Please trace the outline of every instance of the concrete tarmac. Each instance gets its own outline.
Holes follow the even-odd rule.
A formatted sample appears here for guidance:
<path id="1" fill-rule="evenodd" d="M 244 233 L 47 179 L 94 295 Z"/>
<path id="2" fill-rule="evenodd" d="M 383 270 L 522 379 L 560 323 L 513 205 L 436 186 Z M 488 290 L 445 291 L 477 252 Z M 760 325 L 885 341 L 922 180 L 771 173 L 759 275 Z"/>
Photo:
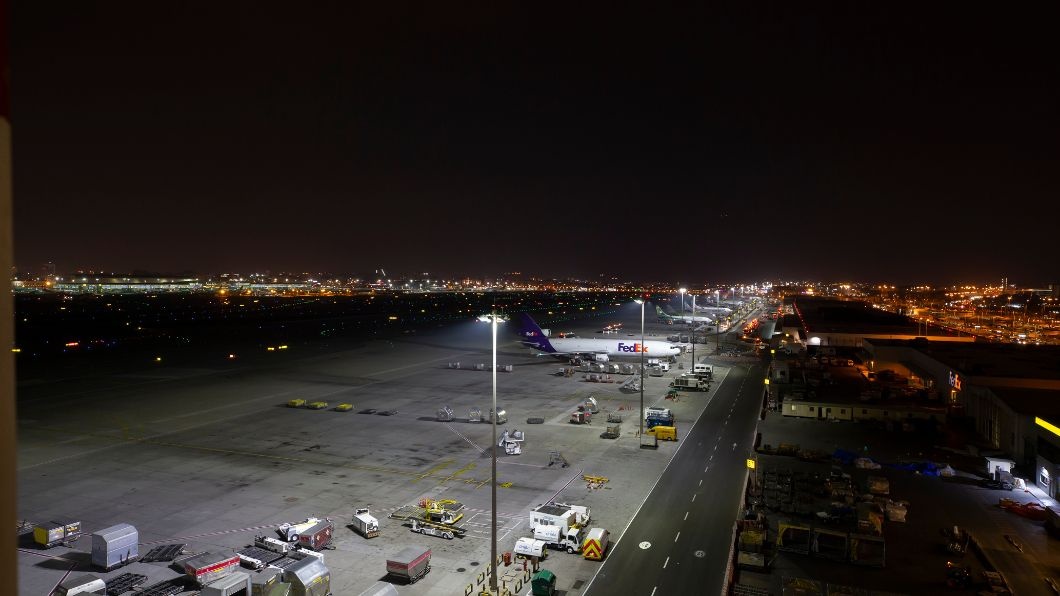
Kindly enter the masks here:
<path id="1" fill-rule="evenodd" d="M 332 353 L 303 356 L 295 349 L 267 354 L 265 364 L 210 363 L 197 367 L 171 367 L 163 363 L 151 370 L 74 379 L 43 379 L 19 387 L 19 518 L 28 524 L 62 518 L 79 519 L 87 533 L 122 522 L 138 528 L 141 554 L 156 544 L 187 543 L 187 553 L 247 546 L 257 534 L 273 535 L 277 525 L 325 515 L 336 521 L 335 549 L 325 552 L 335 595 L 356 595 L 384 576 L 386 557 L 412 544 L 433 548 L 432 572 L 418 583 L 398 589 L 407 594 L 455 594 L 480 585 L 490 554 L 490 425 L 465 421 L 471 407 L 490 410 L 491 373 L 468 368 L 490 361 L 489 327 L 471 321 L 388 340 L 366 341 Z M 564 362 L 532 355 L 502 331 L 497 362 L 514 366 L 513 373 L 498 372 L 498 402 L 508 411 L 508 427 L 526 432 L 523 455 L 500 458 L 498 465 L 498 552 L 509 551 L 518 537 L 526 535 L 529 508 L 552 499 L 591 506 L 594 526 L 609 528 L 615 542 L 684 440 L 683 434 L 714 394 L 688 394 L 679 403 L 663 402 L 676 413 L 681 441 L 660 443 L 658 451 L 640 450 L 636 429 L 639 394 L 624 393 L 616 383 L 595 383 L 552 375 Z M 38 549 L 23 535 L 19 557 L 20 594 L 47 594 L 63 577 L 87 572 L 91 539 L 86 536 L 69 548 Z M 468 536 L 451 541 L 414 534 L 386 513 L 425 497 L 461 500 L 467 507 Z M 580 594 L 601 564 L 556 551 L 542 565 L 558 574 L 560 589 Z M 624 322 L 623 337 L 640 327 L 640 308 L 630 303 L 614 314 L 563 326 L 587 337 L 607 323 Z M 346 527 L 355 509 L 366 506 L 381 520 L 382 536 L 367 541 Z M 569 425 L 569 413 L 591 393 L 605 410 L 592 425 Z M 130 571 L 150 576 L 149 584 L 180 574 L 162 563 L 138 563 L 103 577 Z M 661 402 L 676 369 L 664 377 L 645 380 L 645 405 Z M 623 415 L 620 439 L 600 439 L 607 410 Z M 329 401 L 329 409 L 316 411 L 284 407 L 291 398 Z M 501 576 L 513 590 L 524 576 L 513 568 L 501 568 Z M 663 337 L 674 330 L 649 318 L 648 336 Z M 458 420 L 450 423 L 436 422 L 436 410 L 448 404 Z M 549 454 L 560 451 L 571 466 L 549 465 Z M 607 477 L 603 486 L 587 483 L 582 475 Z M 331 409 L 341 401 L 355 404 L 351 413 Z M 393 416 L 358 413 L 370 409 L 397 411 Z M 544 417 L 545 424 L 526 425 L 527 417 Z M 718 515 L 731 523 L 732 509 Z M 447 369 L 449 362 L 461 362 L 461 369 Z"/>

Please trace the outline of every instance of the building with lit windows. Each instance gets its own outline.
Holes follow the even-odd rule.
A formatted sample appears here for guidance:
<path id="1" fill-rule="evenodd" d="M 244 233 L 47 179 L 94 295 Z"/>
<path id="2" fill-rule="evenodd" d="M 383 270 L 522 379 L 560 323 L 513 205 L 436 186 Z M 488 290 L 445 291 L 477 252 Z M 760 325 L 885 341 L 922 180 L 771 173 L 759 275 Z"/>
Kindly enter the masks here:
<path id="1" fill-rule="evenodd" d="M 1006 453 L 1027 471 L 1034 469 L 1037 483 L 1053 497 L 1056 493 L 1055 480 L 1056 466 L 1060 464 L 1060 434 L 1054 433 L 1055 427 L 1042 425 L 1041 421 L 1060 421 L 1060 346 L 1028 346 L 1016 344 L 882 340 L 865 340 L 864 348 L 873 370 L 896 370 L 933 388 L 951 412 L 968 416 L 989 450 Z"/>

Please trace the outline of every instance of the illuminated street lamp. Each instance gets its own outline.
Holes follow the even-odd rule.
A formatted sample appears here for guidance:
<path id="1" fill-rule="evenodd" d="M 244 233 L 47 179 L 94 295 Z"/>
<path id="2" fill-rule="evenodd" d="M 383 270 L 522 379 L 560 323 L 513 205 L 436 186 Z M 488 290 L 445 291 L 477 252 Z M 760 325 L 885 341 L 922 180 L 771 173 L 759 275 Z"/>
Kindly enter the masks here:
<path id="1" fill-rule="evenodd" d="M 640 362 L 640 409 L 638 439 L 643 446 L 644 407 L 644 387 L 645 381 L 644 372 L 645 374 L 644 365 L 644 317 L 645 299 L 635 299 L 634 302 L 638 303 L 641 307 L 641 339 Z"/>
<path id="2" fill-rule="evenodd" d="M 507 318 L 503 315 L 494 312 L 490 314 L 478 317 L 479 322 L 487 322 L 491 324 L 492 340 L 492 398 L 491 421 L 492 434 L 491 465 L 491 555 L 489 570 L 490 574 L 490 585 L 491 593 L 497 593 L 497 513 L 497 435 L 496 428 L 498 415 L 497 410 L 497 328 L 499 323 L 507 322 Z"/>

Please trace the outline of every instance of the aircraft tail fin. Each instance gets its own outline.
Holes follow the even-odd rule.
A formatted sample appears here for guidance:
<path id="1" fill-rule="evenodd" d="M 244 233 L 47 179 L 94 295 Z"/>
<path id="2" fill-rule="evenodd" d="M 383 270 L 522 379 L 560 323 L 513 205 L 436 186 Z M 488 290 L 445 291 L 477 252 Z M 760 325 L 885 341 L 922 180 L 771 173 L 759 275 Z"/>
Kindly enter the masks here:
<path id="1" fill-rule="evenodd" d="M 551 345 L 547 337 L 535 321 L 526 313 L 519 313 L 518 317 L 519 321 L 519 333 L 521 342 L 525 345 L 546 352 L 556 352 L 555 348 Z"/>

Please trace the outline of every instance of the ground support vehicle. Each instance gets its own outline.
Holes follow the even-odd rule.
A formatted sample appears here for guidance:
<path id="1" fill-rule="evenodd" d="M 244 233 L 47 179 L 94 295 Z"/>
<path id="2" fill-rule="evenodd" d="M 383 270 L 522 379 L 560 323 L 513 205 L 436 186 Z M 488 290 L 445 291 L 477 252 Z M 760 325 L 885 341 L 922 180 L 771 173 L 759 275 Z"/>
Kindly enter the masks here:
<path id="1" fill-rule="evenodd" d="M 580 526 L 576 526 L 564 529 L 558 526 L 538 526 L 534 528 L 534 540 L 544 541 L 547 547 L 556 550 L 564 550 L 571 554 L 581 552 L 584 535 L 584 530 Z"/>
<path id="2" fill-rule="evenodd" d="M 700 379 L 694 376 L 687 376 L 683 375 L 678 377 L 671 383 L 671 387 L 681 390 L 704 391 L 709 391 L 709 381 L 700 380 Z"/>
<path id="3" fill-rule="evenodd" d="M 608 546 L 609 538 L 609 531 L 603 528 L 592 528 L 586 535 L 583 545 L 582 552 L 585 559 L 601 561 L 604 557 Z"/>
<path id="4" fill-rule="evenodd" d="M 379 527 L 378 520 L 370 514 L 369 508 L 358 508 L 352 520 L 351 525 L 356 532 L 367 538 L 372 538 L 378 536 L 380 532 Z"/>
<path id="5" fill-rule="evenodd" d="M 466 526 L 458 525 L 458 521 L 462 518 L 462 513 L 456 515 L 447 509 L 431 508 L 420 506 L 405 506 L 391 513 L 388 517 L 410 523 L 412 531 L 427 535 L 439 536 L 448 539 L 465 536 L 467 530 Z"/>

